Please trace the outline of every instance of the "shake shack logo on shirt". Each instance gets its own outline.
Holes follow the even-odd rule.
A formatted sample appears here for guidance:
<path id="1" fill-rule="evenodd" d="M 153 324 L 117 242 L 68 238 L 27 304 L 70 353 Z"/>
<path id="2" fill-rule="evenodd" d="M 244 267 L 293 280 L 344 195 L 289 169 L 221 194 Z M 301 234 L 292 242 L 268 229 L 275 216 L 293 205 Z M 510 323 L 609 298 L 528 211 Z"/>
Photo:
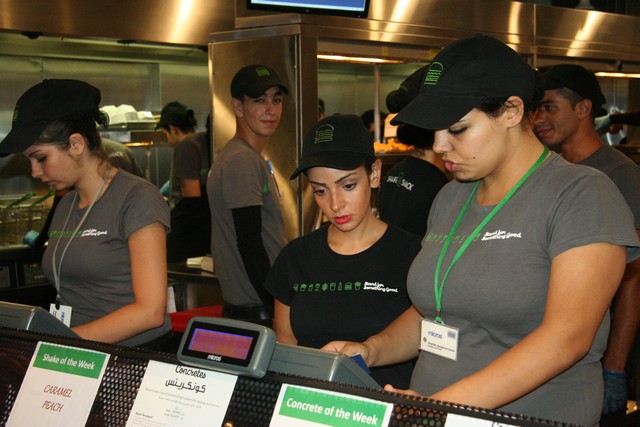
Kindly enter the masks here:
<path id="1" fill-rule="evenodd" d="M 405 174 L 401 173 L 399 175 L 395 176 L 388 176 L 386 182 L 391 183 L 396 185 L 397 187 L 407 189 L 405 190 L 411 191 L 415 184 L 410 182 L 405 179 L 404 180 L 404 175 Z"/>
<path id="2" fill-rule="evenodd" d="M 296 292 L 327 292 L 344 291 L 348 292 L 353 291 L 372 291 L 388 293 L 390 292 L 395 293 L 399 292 L 397 288 L 390 288 L 379 282 L 361 282 L 358 281 L 354 282 L 329 282 L 306 284 L 308 283 L 293 283 L 293 290 Z"/>
<path id="3" fill-rule="evenodd" d="M 106 235 L 108 235 L 108 231 L 100 231 L 96 229 L 88 229 L 84 230 L 79 230 L 77 234 L 73 238 L 88 237 L 96 237 Z M 51 230 L 49 233 L 51 238 L 57 237 L 60 238 L 70 238 L 74 231 L 68 230 Z"/>

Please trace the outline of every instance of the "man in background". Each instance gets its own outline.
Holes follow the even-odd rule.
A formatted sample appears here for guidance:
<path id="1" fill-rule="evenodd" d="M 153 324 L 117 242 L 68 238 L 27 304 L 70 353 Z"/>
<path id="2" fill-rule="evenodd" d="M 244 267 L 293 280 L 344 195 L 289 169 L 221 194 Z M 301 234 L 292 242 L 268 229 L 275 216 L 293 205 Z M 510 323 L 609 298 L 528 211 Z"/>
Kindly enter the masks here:
<path id="1" fill-rule="evenodd" d="M 361 114 L 360 118 L 361 118 L 366 128 L 375 136 L 375 132 L 376 128 L 375 123 L 375 113 L 373 109 L 368 110 Z M 387 113 L 381 112 L 379 114 L 379 122 L 380 138 L 382 139 L 384 136 L 384 126 L 385 120 L 387 116 Z"/>
<path id="2" fill-rule="evenodd" d="M 264 157 L 271 137 L 276 131 L 282 115 L 284 96 L 288 91 L 272 68 L 257 64 L 242 68 L 234 76 L 231 83 L 232 108 L 236 118 L 236 133 L 216 157 L 207 182 L 207 186 L 212 218 L 212 253 L 224 300 L 222 316 L 271 326 L 273 315 L 273 299 L 263 286 L 271 265 L 286 242 L 286 235 L 277 186 L 270 164 Z"/>
<path id="3" fill-rule="evenodd" d="M 449 180 L 444 171 L 444 163 L 441 156 L 435 153 L 432 149 L 434 141 L 434 131 L 420 128 L 407 124 L 400 124 L 397 129 L 397 138 L 401 143 L 413 146 L 413 150 L 399 162 L 392 166 L 381 183 L 379 194 L 379 205 L 380 219 L 389 224 L 395 225 L 423 238 L 426 233 L 428 216 L 433 202 L 438 192 Z"/>
<path id="4" fill-rule="evenodd" d="M 535 131 L 541 141 L 558 152 L 568 161 L 596 168 L 607 174 L 621 191 L 634 216 L 636 231 L 640 237 L 640 167 L 618 150 L 602 142 L 594 126 L 594 119 L 607 113 L 602 107 L 606 102 L 595 75 L 581 66 L 572 64 L 560 64 L 544 69 L 543 74 L 545 85 L 545 96 L 534 116 Z M 625 372 L 628 357 L 634 343 L 640 322 L 640 259 L 629 262 L 612 305 L 612 319 L 607 348 L 602 360 L 605 391 L 603 413 L 605 414 L 627 408 L 627 376 Z"/>
<path id="5" fill-rule="evenodd" d="M 205 132 L 195 132 L 197 124 L 193 111 L 183 104 L 174 101 L 167 104 L 163 109 L 156 129 L 161 129 L 173 149 L 173 154 L 170 174 L 169 199 L 171 210 L 171 231 L 167 237 L 167 261 L 172 262 L 184 261 L 188 258 L 207 254 L 210 249 L 211 224 L 210 210 L 206 193 L 206 177 L 210 167 L 210 144 Z"/>

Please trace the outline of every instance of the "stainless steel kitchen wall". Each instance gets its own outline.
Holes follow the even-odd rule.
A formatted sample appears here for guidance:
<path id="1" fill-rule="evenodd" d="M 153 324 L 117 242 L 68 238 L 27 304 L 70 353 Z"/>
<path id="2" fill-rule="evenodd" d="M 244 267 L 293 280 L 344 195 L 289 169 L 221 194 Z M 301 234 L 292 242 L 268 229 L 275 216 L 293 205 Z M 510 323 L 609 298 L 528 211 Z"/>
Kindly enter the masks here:
<path id="1" fill-rule="evenodd" d="M 244 0 L 236 0 L 236 30 L 212 34 L 210 49 L 215 49 L 218 43 L 242 43 L 248 39 L 259 40 L 271 38 L 276 32 L 287 32 L 299 40 L 295 54 L 300 59 L 298 67 L 308 72 L 297 73 L 301 90 L 296 108 L 299 132 L 291 152 L 300 151 L 301 135 L 313 125 L 313 115 L 317 113 L 317 98 L 322 96 L 329 112 L 360 113 L 373 96 L 372 103 L 384 107 L 384 95 L 402 79 L 393 81 L 393 72 L 385 73 L 392 65 L 375 66 L 378 73 L 367 73 L 367 67 L 345 64 L 329 66 L 318 60 L 318 55 L 340 55 L 350 57 L 365 57 L 412 62 L 416 65 L 429 62 L 440 49 L 454 40 L 481 32 L 495 37 L 507 43 L 522 55 L 533 66 L 564 62 L 580 63 L 595 71 L 635 71 L 640 69 L 640 35 L 635 29 L 640 23 L 639 18 L 598 12 L 556 8 L 505 0 L 417 0 L 409 2 L 372 0 L 368 19 L 361 19 L 330 16 L 264 13 L 246 9 Z M 631 86 L 626 82 L 605 78 L 602 83 L 610 107 L 625 110 L 636 107 L 627 103 L 631 97 L 626 93 Z M 298 191 L 300 233 L 308 232 L 315 207 L 302 177 Z M 224 64 L 212 62 L 215 77 L 216 68 Z M 391 77 L 384 80 L 379 75 Z"/>
<path id="2" fill-rule="evenodd" d="M 640 44 L 637 30 L 637 17 L 548 6 L 543 5 L 544 1 L 473 0 L 371 0 L 369 18 L 360 22 L 372 22 L 370 29 L 387 33 L 380 41 L 384 41 L 388 35 L 405 31 L 408 36 L 427 28 L 432 38 L 456 38 L 457 34 L 472 31 L 492 32 L 510 36 L 515 43 L 517 37 L 536 37 L 535 43 L 551 50 L 559 49 L 570 55 L 576 47 L 589 55 L 609 57 L 633 55 L 637 57 Z M 259 11 L 246 11 L 246 0 L 104 0 L 98 1 L 76 0 L 0 0 L 0 30 L 22 31 L 67 37 L 86 37 L 143 41 L 181 45 L 207 45 L 210 33 L 234 30 L 243 27 L 239 19 L 267 14 Z M 636 2 L 629 0 L 627 9 L 637 14 L 639 8 Z M 362 26 L 351 26 L 344 30 L 350 32 Z M 601 47 L 618 44 L 611 49 Z"/>
<path id="3" fill-rule="evenodd" d="M 92 41 L 43 37 L 33 40 L 16 33 L 0 33 L 0 141 L 9 133 L 15 102 L 25 90 L 46 78 L 69 78 L 87 81 L 101 90 L 101 106 L 129 104 L 139 111 L 150 111 L 158 115 L 164 103 L 177 100 L 186 104 L 195 110 L 199 130 L 204 130 L 207 116 L 210 110 L 209 79 L 207 53 L 201 49 L 164 46 L 123 46 L 114 41 Z M 39 181 L 31 179 L 28 164 L 21 155 L 0 158 L 0 196 L 12 197 L 31 191 L 42 193 L 48 191 Z M 171 154 L 164 149 L 152 149 L 150 158 L 146 156 L 147 150 L 143 148 L 134 148 L 135 155 L 144 166 L 149 159 L 152 182 L 159 186 L 168 178 L 167 161 Z M 106 136 L 122 142 L 131 142 L 130 133 L 126 130 L 111 129 Z"/>
<path id="4" fill-rule="evenodd" d="M 0 0 L 0 28 L 5 30 L 22 31 L 67 37 L 89 37 L 164 43 L 176 45 L 199 45 L 206 46 L 209 32 L 230 30 L 234 28 L 235 5 L 233 0 L 66 0 Z"/>
<path id="5" fill-rule="evenodd" d="M 378 103 L 382 112 L 386 112 L 385 99 L 389 92 L 398 88 L 400 84 L 406 77 L 425 64 L 427 62 L 415 62 L 377 65 L 367 64 L 339 63 L 320 60 L 318 64 L 318 95 L 325 102 L 326 114 L 343 113 L 360 115 L 365 111 L 373 108 L 376 94 L 372 89 L 376 85 L 375 70 L 377 67 L 380 75 L 378 95 Z"/>

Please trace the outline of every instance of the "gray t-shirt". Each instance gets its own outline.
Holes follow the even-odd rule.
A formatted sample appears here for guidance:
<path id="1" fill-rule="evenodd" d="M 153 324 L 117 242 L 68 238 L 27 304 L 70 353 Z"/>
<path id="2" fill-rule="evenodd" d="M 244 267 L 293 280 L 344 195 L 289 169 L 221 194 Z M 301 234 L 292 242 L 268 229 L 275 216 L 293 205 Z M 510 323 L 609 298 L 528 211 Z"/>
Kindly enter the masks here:
<path id="1" fill-rule="evenodd" d="M 233 138 L 225 146 L 216 158 L 207 181 L 207 192 L 211 209 L 211 249 L 224 299 L 229 304 L 245 306 L 253 306 L 262 305 L 262 301 L 251 284 L 238 250 L 237 236 L 233 222 L 232 209 L 242 208 L 250 206 L 261 206 L 262 218 L 262 240 L 272 265 L 287 240 L 280 203 L 274 182 L 265 159 L 243 139 Z"/>
<path id="2" fill-rule="evenodd" d="M 634 229 L 632 215 L 622 196 L 610 179 L 594 169 L 569 163 L 554 153 L 531 176 L 485 227 L 450 271 L 444 287 L 442 299 L 442 319 L 448 325 L 459 328 L 458 360 L 454 361 L 422 351 L 412 377 L 411 387 L 419 392 L 430 395 L 479 370 L 513 346 L 540 325 L 544 314 L 552 258 L 572 248 L 602 241 L 631 247 L 640 245 Z M 584 425 L 593 425 L 598 422 L 602 406 L 603 386 L 600 362 L 607 340 L 609 320 L 608 314 L 602 322 L 589 353 L 573 367 L 527 395 L 501 408 L 505 411 Z M 440 191 L 430 212 L 428 230 L 421 251 L 413 262 L 408 278 L 408 291 L 413 302 L 425 318 L 433 320 L 435 316 L 434 278 L 435 267 L 444 242 L 475 183 L 450 182 Z M 442 264 L 440 278 L 444 274 L 463 241 L 494 207 L 478 205 L 474 199 L 459 227 Z"/>
<path id="3" fill-rule="evenodd" d="M 237 246 L 237 239 L 232 214 L 232 209 L 254 206 L 261 206 L 262 225 L 262 237 L 271 265 L 286 242 L 286 237 L 282 212 L 274 182 L 265 159 L 244 140 L 233 137 L 217 155 L 207 182 L 207 190 L 212 216 L 212 254 L 225 301 L 233 305 L 248 306 L 255 306 L 263 304 L 253 287 L 247 274 Z"/>
<path id="4" fill-rule="evenodd" d="M 205 132 L 199 132 L 187 136 L 178 144 L 174 148 L 171 167 L 171 205 L 173 206 L 179 203 L 182 198 L 180 184 L 180 179 L 199 179 L 201 187 L 205 186 L 208 172 L 210 168 L 210 157 L 208 147 L 208 143 Z"/>
<path id="5" fill-rule="evenodd" d="M 169 229 L 169 209 L 158 189 L 150 183 L 123 170 L 119 170 L 100 199 L 96 202 L 76 236 L 67 249 L 60 269 L 61 303 L 72 307 L 71 326 L 81 325 L 102 317 L 134 301 L 128 240 L 132 233 L 155 222 L 159 222 Z M 50 237 L 48 247 L 44 254 L 42 266 L 47 278 L 54 284 L 52 258 L 57 242 L 62 237 L 56 255 L 56 266 L 59 261 L 70 235 L 75 230 L 88 208 L 79 209 L 71 206 L 75 193 L 74 189 L 62 198 L 55 212 L 49 232 Z M 165 334 L 172 328 L 168 314 L 162 326 L 145 332 L 122 342 L 125 345 L 137 345 L 145 343 Z M 69 220 L 63 231 L 64 223 L 71 210 Z"/>
<path id="6" fill-rule="evenodd" d="M 606 174 L 618 187 L 630 208 L 634 216 L 635 229 L 640 229 L 640 167 L 623 153 L 611 146 L 604 145 L 586 159 L 579 163 L 581 164 L 595 168 Z"/>

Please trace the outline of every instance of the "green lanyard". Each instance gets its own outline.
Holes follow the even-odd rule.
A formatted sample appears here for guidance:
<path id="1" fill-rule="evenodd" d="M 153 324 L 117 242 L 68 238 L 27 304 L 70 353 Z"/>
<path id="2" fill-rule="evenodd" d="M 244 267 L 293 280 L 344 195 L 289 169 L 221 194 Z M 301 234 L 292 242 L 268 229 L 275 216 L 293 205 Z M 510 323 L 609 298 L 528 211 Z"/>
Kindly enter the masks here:
<path id="1" fill-rule="evenodd" d="M 521 186 L 540 165 L 545 159 L 549 151 L 548 147 L 545 146 L 544 151 L 534 164 L 499 203 L 492 210 L 487 216 L 464 241 L 460 248 L 459 248 L 440 283 L 438 279 L 440 275 L 440 270 L 446 253 L 455 233 L 467 211 L 472 200 L 481 181 L 477 181 L 468 199 L 463 207 L 449 233 L 441 251 L 436 267 L 434 279 L 434 289 L 436 304 L 436 316 L 435 321 L 442 324 L 441 311 L 442 295 L 446 279 L 450 271 L 480 232 L 510 199 Z"/>

